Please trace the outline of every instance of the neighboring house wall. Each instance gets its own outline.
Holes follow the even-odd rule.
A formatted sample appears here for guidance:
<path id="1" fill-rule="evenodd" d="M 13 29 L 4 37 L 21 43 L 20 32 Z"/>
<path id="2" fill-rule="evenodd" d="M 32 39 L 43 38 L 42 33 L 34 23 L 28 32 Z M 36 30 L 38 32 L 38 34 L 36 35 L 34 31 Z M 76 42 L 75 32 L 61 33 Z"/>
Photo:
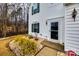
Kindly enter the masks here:
<path id="1" fill-rule="evenodd" d="M 65 6 L 65 51 L 71 50 L 75 51 L 79 51 L 79 4 L 69 4 L 71 5 Z M 74 9 L 74 7 L 77 12 L 77 16 L 76 17 L 74 22 L 74 19 L 72 17 L 72 13 Z"/>
<path id="2" fill-rule="evenodd" d="M 53 21 L 54 20 L 56 19 L 57 20 L 57 23 L 59 21 L 61 22 L 61 25 L 60 24 L 61 28 L 59 26 L 60 30 L 59 31 L 61 31 L 60 34 L 58 35 L 60 43 L 63 43 L 64 40 L 64 7 L 63 4 L 60 3 L 53 3 L 51 4 L 51 3 L 42 3 L 40 4 L 40 12 L 33 15 L 32 15 L 32 3 L 30 7 L 30 10 L 29 10 L 29 33 L 30 35 L 35 35 L 35 33 L 32 32 L 31 30 L 32 30 L 32 23 L 35 23 L 35 22 L 40 23 L 40 29 L 39 29 L 38 37 L 46 38 L 46 39 L 50 40 L 51 38 L 50 38 L 50 30 L 49 30 L 50 25 L 48 24 L 51 23 L 51 20 Z M 46 25 L 46 22 L 47 22 L 47 25 Z M 54 41 L 52 40 L 52 41 Z M 63 33 L 63 34 L 62 33 Z M 62 36 L 63 35 L 63 36 Z"/>

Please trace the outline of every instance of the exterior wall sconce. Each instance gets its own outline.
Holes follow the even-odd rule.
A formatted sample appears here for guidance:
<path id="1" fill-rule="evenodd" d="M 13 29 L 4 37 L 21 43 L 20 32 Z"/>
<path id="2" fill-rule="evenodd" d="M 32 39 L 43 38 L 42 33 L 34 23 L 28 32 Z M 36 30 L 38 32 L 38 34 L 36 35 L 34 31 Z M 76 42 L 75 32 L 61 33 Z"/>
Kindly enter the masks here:
<path id="1" fill-rule="evenodd" d="M 75 8 L 74 9 L 72 13 L 72 17 L 74 20 L 74 22 L 77 14 L 77 12 Z"/>

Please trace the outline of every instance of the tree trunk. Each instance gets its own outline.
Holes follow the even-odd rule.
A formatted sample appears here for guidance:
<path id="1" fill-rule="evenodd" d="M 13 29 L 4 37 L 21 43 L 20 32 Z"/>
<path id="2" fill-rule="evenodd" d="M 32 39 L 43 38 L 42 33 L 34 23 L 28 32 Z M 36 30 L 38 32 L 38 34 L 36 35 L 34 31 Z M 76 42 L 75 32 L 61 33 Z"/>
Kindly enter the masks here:
<path id="1" fill-rule="evenodd" d="M 5 5 L 3 7 L 3 37 L 6 37 L 7 31 L 7 23 L 6 25 L 7 17 L 7 3 L 5 3 Z"/>
<path id="2" fill-rule="evenodd" d="M 17 20 L 17 16 L 15 14 L 15 22 L 16 34 L 18 33 L 18 27 Z"/>

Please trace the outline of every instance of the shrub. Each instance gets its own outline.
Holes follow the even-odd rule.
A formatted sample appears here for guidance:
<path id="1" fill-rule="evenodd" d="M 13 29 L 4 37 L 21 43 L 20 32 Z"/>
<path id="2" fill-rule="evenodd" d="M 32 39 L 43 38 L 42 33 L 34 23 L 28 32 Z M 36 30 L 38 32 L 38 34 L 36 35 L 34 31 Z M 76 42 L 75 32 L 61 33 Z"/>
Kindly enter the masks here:
<path id="1" fill-rule="evenodd" d="M 31 35 L 28 36 L 30 40 L 32 38 L 34 37 Z"/>
<path id="2" fill-rule="evenodd" d="M 23 55 L 34 55 L 37 50 L 37 43 L 34 41 L 26 38 L 20 37 L 16 36 L 18 37 L 16 37 L 14 42 L 17 43 L 18 43 L 19 47 L 21 47 L 21 51 Z"/>

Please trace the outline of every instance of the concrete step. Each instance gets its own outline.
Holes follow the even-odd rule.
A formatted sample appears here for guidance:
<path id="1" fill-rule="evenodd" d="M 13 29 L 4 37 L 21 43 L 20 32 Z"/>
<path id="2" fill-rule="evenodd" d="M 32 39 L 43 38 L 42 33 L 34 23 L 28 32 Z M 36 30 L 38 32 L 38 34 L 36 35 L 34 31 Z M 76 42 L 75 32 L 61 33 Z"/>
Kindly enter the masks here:
<path id="1" fill-rule="evenodd" d="M 43 45 L 49 47 L 58 51 L 64 52 L 64 45 L 62 45 L 58 43 L 53 42 L 45 40 L 40 43 Z"/>

